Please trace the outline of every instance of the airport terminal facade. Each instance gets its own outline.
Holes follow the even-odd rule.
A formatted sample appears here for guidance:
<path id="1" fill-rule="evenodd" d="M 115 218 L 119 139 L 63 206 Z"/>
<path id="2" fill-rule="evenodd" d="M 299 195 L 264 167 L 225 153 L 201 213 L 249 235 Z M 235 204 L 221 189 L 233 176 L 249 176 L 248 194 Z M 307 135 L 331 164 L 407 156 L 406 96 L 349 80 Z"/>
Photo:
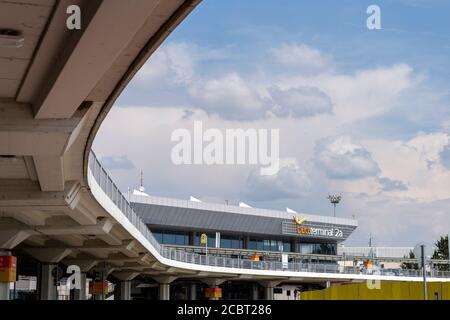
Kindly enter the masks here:
<path id="1" fill-rule="evenodd" d="M 228 252 L 245 252 L 250 256 L 260 255 L 260 258 L 278 256 L 285 254 L 290 258 L 299 255 L 337 255 L 337 244 L 346 240 L 357 227 L 357 220 L 297 213 L 290 210 L 289 212 L 230 205 L 147 196 L 134 194 L 130 196 L 130 201 L 135 211 L 143 220 L 161 244 L 183 247 L 218 249 L 229 249 Z M 201 243 L 201 234 L 206 234 L 208 239 L 206 244 Z"/>
<path id="2" fill-rule="evenodd" d="M 357 227 L 357 220 L 297 213 L 291 210 L 282 211 L 254 208 L 244 205 L 232 205 L 166 198 L 151 196 L 136 191 L 127 196 L 134 210 L 146 224 L 161 245 L 201 256 L 213 255 L 217 257 L 235 258 L 244 260 L 281 262 L 286 265 L 295 263 L 308 265 L 312 263 L 322 265 L 339 270 L 339 265 L 336 258 L 338 245 L 344 242 Z M 217 285 L 221 292 L 220 297 L 227 299 L 262 299 L 266 297 L 264 286 L 254 279 L 243 279 L 223 282 Z M 205 298 L 205 288 L 212 287 L 194 279 L 184 279 L 180 282 L 176 281 L 171 284 L 171 299 Z M 273 299 L 295 299 L 300 292 L 305 289 L 327 287 L 327 282 L 278 282 L 273 290 Z M 135 297 L 152 297 L 151 284 L 147 284 L 148 289 L 142 288 Z M 202 241 L 202 237 L 207 237 L 207 241 Z"/>

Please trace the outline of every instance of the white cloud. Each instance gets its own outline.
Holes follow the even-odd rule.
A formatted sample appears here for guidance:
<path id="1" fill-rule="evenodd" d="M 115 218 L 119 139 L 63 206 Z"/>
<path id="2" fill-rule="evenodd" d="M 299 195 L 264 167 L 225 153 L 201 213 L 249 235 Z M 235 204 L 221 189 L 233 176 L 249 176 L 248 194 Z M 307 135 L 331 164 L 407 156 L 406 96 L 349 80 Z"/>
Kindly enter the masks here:
<path id="1" fill-rule="evenodd" d="M 450 170 L 450 144 L 447 144 L 442 150 L 439 155 L 440 155 L 440 160 L 443 166 L 449 170 Z"/>
<path id="2" fill-rule="evenodd" d="M 271 50 L 272 55 L 276 62 L 286 67 L 293 68 L 297 71 L 309 74 L 323 71 L 330 67 L 331 62 L 331 58 L 320 51 L 304 44 L 284 44 L 279 47 Z"/>
<path id="3" fill-rule="evenodd" d="M 380 170 L 377 164 L 373 159 L 371 154 L 363 147 L 352 142 L 349 137 L 341 136 L 340 137 L 330 138 L 326 138 L 318 142 L 314 155 L 314 159 L 317 163 L 320 169 L 324 170 L 327 176 L 332 179 L 355 179 L 368 177 L 377 175 Z"/>
<path id="4" fill-rule="evenodd" d="M 195 45 L 185 42 L 171 42 L 157 50 L 137 73 L 136 78 L 137 82 L 141 84 L 150 85 L 160 81 L 169 82 L 176 84 L 187 84 L 191 82 L 195 74 L 195 67 L 199 60 L 198 49 Z"/>
<path id="5" fill-rule="evenodd" d="M 450 171 L 440 164 L 440 154 L 450 140 L 450 137 L 444 133 L 418 133 L 416 136 L 405 141 L 384 139 L 376 140 L 368 140 L 364 143 L 369 146 L 374 158 L 381 169 L 382 176 L 395 180 L 404 181 L 408 181 L 408 190 L 403 192 L 390 194 L 390 195 L 399 199 L 416 199 L 417 201 L 428 202 L 450 198 Z"/>
<path id="6" fill-rule="evenodd" d="M 406 184 L 401 181 L 397 180 L 393 180 L 389 178 L 384 177 L 380 177 L 379 180 L 380 185 L 382 190 L 387 192 L 392 191 L 404 191 L 408 190 L 408 188 Z"/>
<path id="7" fill-rule="evenodd" d="M 284 90 L 281 89 L 277 86 L 268 87 L 268 91 L 275 105 L 271 110 L 273 114 L 280 117 L 284 117 L 288 116 L 301 118 L 302 117 L 308 117 L 320 114 L 332 112 L 332 103 L 330 97 L 318 88 L 307 86 L 301 86 Z"/>
<path id="8" fill-rule="evenodd" d="M 264 117 L 265 113 L 265 106 L 264 102 L 254 88 L 236 73 L 230 73 L 221 78 L 206 80 L 198 83 L 190 88 L 190 92 L 193 97 L 197 99 L 200 107 L 210 114 L 216 114 L 227 120 L 245 120 L 260 119 Z"/>
<path id="9" fill-rule="evenodd" d="M 105 156 L 101 158 L 101 162 L 104 167 L 108 169 L 133 169 L 134 165 L 132 161 L 128 159 L 129 158 L 125 155 L 117 156 L 115 155 L 111 155 L 113 156 Z"/>
<path id="10" fill-rule="evenodd" d="M 296 159 L 287 158 L 285 159 L 280 159 L 280 168 L 277 174 L 268 176 L 266 175 L 260 175 L 259 170 L 253 170 L 248 177 L 247 182 L 247 197 L 252 200 L 263 200 L 265 201 L 279 199 L 284 199 L 302 197 L 308 194 L 311 188 L 312 181 L 304 169 L 300 167 Z"/>

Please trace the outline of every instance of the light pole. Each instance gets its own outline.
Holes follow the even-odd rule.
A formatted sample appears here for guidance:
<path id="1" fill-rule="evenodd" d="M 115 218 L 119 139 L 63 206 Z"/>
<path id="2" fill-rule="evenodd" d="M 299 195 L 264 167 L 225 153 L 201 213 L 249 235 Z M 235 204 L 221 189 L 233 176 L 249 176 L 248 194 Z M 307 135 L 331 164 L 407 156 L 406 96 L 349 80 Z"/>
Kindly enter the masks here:
<path id="1" fill-rule="evenodd" d="M 427 292 L 427 283 L 426 274 L 425 257 L 425 245 L 422 244 L 421 247 L 421 261 L 423 273 L 423 277 L 424 295 L 424 300 L 427 300 L 428 297 Z"/>
<path id="2" fill-rule="evenodd" d="M 336 217 L 336 208 L 337 204 L 341 201 L 342 197 L 339 195 L 330 195 L 327 197 L 331 203 L 332 205 L 333 203 L 334 211 L 334 217 Z"/>

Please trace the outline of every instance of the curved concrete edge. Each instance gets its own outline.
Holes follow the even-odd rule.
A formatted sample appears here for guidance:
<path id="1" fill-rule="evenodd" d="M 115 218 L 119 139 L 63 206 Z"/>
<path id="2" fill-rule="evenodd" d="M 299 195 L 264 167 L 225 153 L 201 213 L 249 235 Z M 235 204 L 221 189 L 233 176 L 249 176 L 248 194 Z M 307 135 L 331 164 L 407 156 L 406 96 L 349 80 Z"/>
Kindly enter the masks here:
<path id="1" fill-rule="evenodd" d="M 245 275 L 249 275 L 262 277 L 285 278 L 289 278 L 289 280 L 301 279 L 305 279 L 361 281 L 398 281 L 421 282 L 424 280 L 420 277 L 389 276 L 375 275 L 349 274 L 315 273 L 311 272 L 274 271 L 268 270 L 257 270 L 237 268 L 231 268 L 201 265 L 197 264 L 182 262 L 165 258 L 158 251 L 130 221 L 105 193 L 94 178 L 89 168 L 87 178 L 92 195 L 108 214 L 117 222 L 135 239 L 145 248 L 149 251 L 152 256 L 160 263 L 167 266 L 186 270 L 211 273 L 211 277 L 215 274 L 229 274 L 230 276 Z M 428 282 L 450 282 L 450 278 L 428 278 Z"/>

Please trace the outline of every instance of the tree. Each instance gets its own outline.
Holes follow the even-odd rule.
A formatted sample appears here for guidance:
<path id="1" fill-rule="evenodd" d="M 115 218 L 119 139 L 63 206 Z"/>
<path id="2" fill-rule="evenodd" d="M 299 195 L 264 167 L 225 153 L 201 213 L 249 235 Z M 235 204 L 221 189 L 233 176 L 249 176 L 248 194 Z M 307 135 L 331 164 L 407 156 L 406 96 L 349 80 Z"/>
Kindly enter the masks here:
<path id="1" fill-rule="evenodd" d="M 448 235 L 446 236 L 441 236 L 441 237 L 435 244 L 436 249 L 435 250 L 432 257 L 433 259 L 442 260 L 448 260 L 449 258 Z M 441 264 L 437 266 L 439 270 L 444 271 L 449 270 L 449 265 L 447 264 Z"/>
<path id="2" fill-rule="evenodd" d="M 419 267 L 418 263 L 404 262 L 401 264 L 401 268 L 403 269 L 414 270 L 418 270 L 419 268 Z M 415 259 L 415 255 L 413 251 L 410 251 L 409 253 L 409 257 L 405 256 L 405 258 L 414 259 Z"/>

